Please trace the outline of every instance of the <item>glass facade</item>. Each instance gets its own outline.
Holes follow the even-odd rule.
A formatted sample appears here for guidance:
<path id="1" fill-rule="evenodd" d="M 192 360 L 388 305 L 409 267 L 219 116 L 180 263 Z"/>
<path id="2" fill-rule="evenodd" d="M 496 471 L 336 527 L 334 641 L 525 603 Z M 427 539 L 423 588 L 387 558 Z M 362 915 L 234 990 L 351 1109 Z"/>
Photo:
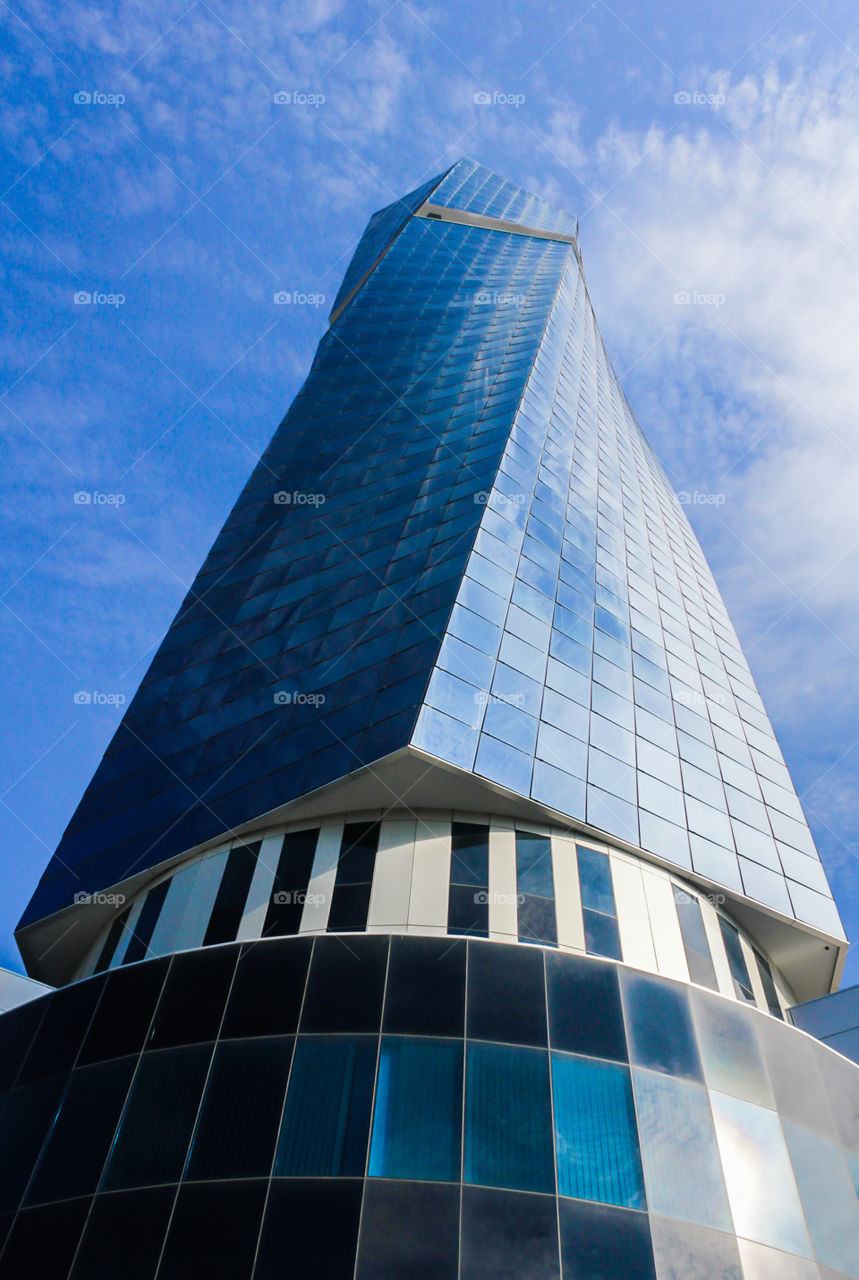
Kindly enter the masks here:
<path id="1" fill-rule="evenodd" d="M 22 920 L 22 946 L 31 925 L 71 904 L 75 894 L 105 890 L 400 751 L 411 750 L 589 828 L 836 938 L 843 934 L 807 825 L 730 621 L 687 520 L 629 409 L 603 347 L 585 287 L 571 216 L 466 159 L 373 216 L 355 253 L 306 381 L 236 503 L 123 719 Z M 521 940 L 553 944 L 551 864 L 521 842 L 516 933 Z M 360 931 L 367 924 L 369 832 L 337 867 L 331 928 Z M 224 940 L 249 891 L 250 855 L 233 849 L 217 917 L 203 942 Z M 467 882 L 451 881 L 450 906 L 463 933 L 484 932 L 476 867 Z M 619 955 L 611 913 L 588 907 L 589 950 Z M 149 898 L 125 954 L 131 964 L 158 929 L 158 902 Z M 283 895 L 307 892 L 299 851 L 283 872 Z M 291 932 L 296 911 L 272 911 L 271 928 Z M 690 954 L 703 975 L 706 957 L 692 945 Z"/>
<path id="2" fill-rule="evenodd" d="M 741 1276 L 859 1277 L 857 1068 L 808 1037 L 733 999 L 593 957 L 566 955 L 554 948 L 450 938 L 347 936 L 317 936 L 229 944 L 118 968 L 0 1017 L 0 1060 L 5 1088 L 0 1123 L 0 1277 L 130 1274 L 143 1280 L 194 1273 L 240 1276 L 348 1277 L 380 1274 L 427 1274 L 439 1279 L 512 1273 L 564 1277 L 742 1280 Z M 177 1018 L 202 988 L 210 994 L 200 1017 Z M 254 1014 L 246 997 L 251 983 L 267 993 Z M 61 1014 L 70 991 L 76 993 L 75 1020 Z M 826 1088 L 804 1104 L 810 1082 L 826 1079 Z"/>

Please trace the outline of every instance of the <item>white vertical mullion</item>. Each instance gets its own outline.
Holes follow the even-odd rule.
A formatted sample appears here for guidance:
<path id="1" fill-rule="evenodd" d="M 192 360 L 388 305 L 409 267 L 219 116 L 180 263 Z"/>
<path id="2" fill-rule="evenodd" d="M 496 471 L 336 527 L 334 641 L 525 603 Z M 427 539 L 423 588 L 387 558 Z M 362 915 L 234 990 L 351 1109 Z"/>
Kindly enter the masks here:
<path id="1" fill-rule="evenodd" d="M 518 941 L 519 933 L 518 922 L 516 858 L 516 836 L 513 824 L 493 819 L 490 824 L 489 839 L 488 913 L 489 925 L 489 938 L 501 941 Z"/>
<path id="2" fill-rule="evenodd" d="M 406 931 L 408 926 L 415 848 L 416 820 L 395 818 L 382 820 L 374 868 L 366 931 L 372 933 L 396 930 Z"/>
<path id="3" fill-rule="evenodd" d="M 561 835 L 552 835 L 552 860 L 558 947 L 582 952 L 586 950 L 579 878 L 575 842 L 572 838 Z"/>
<path id="4" fill-rule="evenodd" d="M 237 934 L 237 940 L 242 941 L 261 937 L 268 906 L 270 901 L 279 860 L 284 841 L 284 833 L 282 829 L 271 835 L 266 834 L 262 841 L 242 917 Z"/>
<path id="5" fill-rule="evenodd" d="M 416 827 L 408 922 L 408 933 L 445 935 L 447 931 L 451 867 L 451 823 L 450 819 L 429 818 L 418 820 Z"/>
<path id="6" fill-rule="evenodd" d="M 345 822 L 341 819 L 324 821 L 320 830 L 299 929 L 301 934 L 326 932 Z"/>

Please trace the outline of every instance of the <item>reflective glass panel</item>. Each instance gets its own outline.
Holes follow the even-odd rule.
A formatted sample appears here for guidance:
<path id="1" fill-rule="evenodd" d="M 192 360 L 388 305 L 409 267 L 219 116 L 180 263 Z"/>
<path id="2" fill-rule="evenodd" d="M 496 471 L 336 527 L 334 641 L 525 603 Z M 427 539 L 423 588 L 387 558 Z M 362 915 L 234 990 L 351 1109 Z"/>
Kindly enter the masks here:
<path id="1" fill-rule="evenodd" d="M 462 1044 L 456 1041 L 412 1038 L 383 1037 L 380 1057 L 369 1164 L 370 1176 L 445 1181 L 458 1180 L 460 1165 L 462 1096 Z"/>
<path id="2" fill-rule="evenodd" d="M 333 1176 L 363 1176 L 378 1042 L 375 1038 L 341 1037 L 310 1038 L 300 1037 L 296 1046 L 275 1166 L 276 1175 Z"/>
<path id="3" fill-rule="evenodd" d="M 645 1200 L 629 1068 L 619 1064 L 552 1053 L 552 1076 L 559 1194 L 578 1198 L 611 1203 L 633 1208 L 645 1208 Z"/>
<path id="4" fill-rule="evenodd" d="M 548 1057 L 546 1051 L 471 1041 L 468 1046 L 466 1076 L 465 1181 L 483 1185 L 549 1192 L 555 1190 L 550 1107 Z"/>

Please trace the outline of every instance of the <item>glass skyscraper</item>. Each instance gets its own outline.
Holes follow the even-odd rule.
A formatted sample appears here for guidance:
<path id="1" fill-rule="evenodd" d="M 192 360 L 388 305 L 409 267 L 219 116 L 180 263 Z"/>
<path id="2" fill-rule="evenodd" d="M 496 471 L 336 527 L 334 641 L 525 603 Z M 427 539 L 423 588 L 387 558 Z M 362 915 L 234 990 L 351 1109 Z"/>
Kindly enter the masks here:
<path id="1" fill-rule="evenodd" d="M 308 377 L 226 522 L 121 723 L 19 925 L 18 939 L 31 976 L 61 988 L 0 1017 L 0 1210 L 6 1240 L 0 1276 L 267 1277 L 532 1277 L 536 1280 L 830 1280 L 859 1275 L 859 1074 L 855 1065 L 784 1021 L 787 1009 L 837 988 L 847 944 L 814 844 L 738 640 L 692 530 L 626 401 L 603 346 L 584 280 L 574 219 L 467 158 L 371 218 L 347 271 Z"/>

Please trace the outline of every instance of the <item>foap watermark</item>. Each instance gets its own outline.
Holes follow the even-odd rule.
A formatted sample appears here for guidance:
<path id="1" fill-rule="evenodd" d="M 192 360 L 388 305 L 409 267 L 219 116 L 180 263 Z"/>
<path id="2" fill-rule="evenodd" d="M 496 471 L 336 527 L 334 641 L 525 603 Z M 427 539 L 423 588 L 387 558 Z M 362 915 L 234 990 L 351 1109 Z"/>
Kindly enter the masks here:
<path id="1" fill-rule="evenodd" d="M 75 105 L 82 106 L 109 106 L 117 108 L 126 103 L 126 97 L 123 93 L 110 92 L 106 93 L 98 90 L 87 91 L 83 90 L 75 93 L 73 100 Z"/>
<path id="2" fill-rule="evenodd" d="M 325 494 L 312 492 L 278 490 L 273 495 L 273 500 L 276 505 L 320 507 L 326 502 Z"/>
<path id="3" fill-rule="evenodd" d="M 109 293 L 98 291 L 81 291 L 74 292 L 73 299 L 74 305 L 85 306 L 104 306 L 117 308 L 125 304 L 127 296 L 121 293 Z"/>
<path id="4" fill-rule="evenodd" d="M 674 93 L 673 100 L 675 105 L 684 105 L 707 106 L 718 109 L 726 103 L 725 95 L 720 93 L 704 93 L 697 91 L 679 91 Z"/>
<path id="5" fill-rule="evenodd" d="M 88 893 L 84 891 L 78 891 L 73 896 L 74 903 L 79 904 L 105 905 L 117 907 L 123 906 L 126 901 L 126 897 L 123 893 L 107 892 L 100 892 Z"/>
<path id="6" fill-rule="evenodd" d="M 280 90 L 273 93 L 273 102 L 277 105 L 283 105 L 318 108 L 324 104 L 326 100 L 324 93 L 313 91 L 290 91 Z"/>
<path id="7" fill-rule="evenodd" d="M 726 301 L 726 295 L 719 293 L 707 293 L 695 290 L 680 290 L 673 295 L 673 301 L 675 305 L 711 306 L 717 309 L 724 305 Z"/>
<path id="8" fill-rule="evenodd" d="M 473 93 L 473 104 L 481 106 L 511 106 L 517 109 L 525 103 L 525 95 L 520 93 L 509 93 L 497 90 L 490 91 L 482 90 Z"/>
<path id="9" fill-rule="evenodd" d="M 497 291 L 480 291 L 474 294 L 474 305 L 511 306 L 523 306 L 527 300 L 527 295 L 496 290 Z"/>
<path id="10" fill-rule="evenodd" d="M 306 293 L 295 290 L 274 292 L 273 299 L 275 305 L 289 305 L 319 307 L 325 304 L 325 295 L 321 293 Z"/>
<path id="11" fill-rule="evenodd" d="M 278 706 L 289 705 L 308 705 L 316 707 L 322 706 L 327 699 L 323 693 L 307 693 L 295 690 L 277 689 L 273 694 L 273 703 Z"/>
<path id="12" fill-rule="evenodd" d="M 705 709 L 709 704 L 723 706 L 728 706 L 728 696 L 724 692 L 716 691 L 706 695 L 701 691 L 689 689 L 680 689 L 674 693 L 674 700 L 685 707 Z"/>
<path id="13" fill-rule="evenodd" d="M 522 507 L 526 501 L 525 493 L 511 494 L 506 494 L 497 490 L 489 491 L 479 491 L 475 493 L 473 499 L 475 504 L 488 506 L 494 509 L 502 509 L 506 507 Z"/>
<path id="14" fill-rule="evenodd" d="M 105 493 L 97 490 L 91 491 L 80 490 L 74 493 L 73 500 L 75 505 L 84 506 L 108 506 L 118 508 L 126 503 L 126 495 L 122 493 Z"/>
<path id="15" fill-rule="evenodd" d="M 112 706 L 121 707 L 127 702 L 124 693 L 110 692 L 79 690 L 73 696 L 74 705 L 83 705 Z"/>
<path id="16" fill-rule="evenodd" d="M 726 495 L 722 492 L 706 492 L 705 491 L 681 491 L 677 493 L 676 500 L 680 505 L 705 506 L 711 506 L 718 508 L 726 503 Z"/>
<path id="17" fill-rule="evenodd" d="M 300 891 L 276 891 L 272 896 L 272 902 L 277 905 L 299 905 L 322 906 L 326 900 L 326 894 Z"/>
<path id="18" fill-rule="evenodd" d="M 481 891 L 476 891 L 472 897 L 476 905 L 495 905 L 506 906 L 513 905 L 522 906 L 525 901 L 525 896 L 520 893 L 508 893 Z"/>
<path id="19" fill-rule="evenodd" d="M 526 696 L 524 692 L 496 693 L 491 693 L 484 691 L 477 691 L 474 695 L 474 700 L 475 704 L 485 706 L 491 702 L 495 702 L 516 707 L 521 707 L 525 705 L 526 700 Z"/>
<path id="20" fill-rule="evenodd" d="M 678 904 L 687 904 L 698 901 L 704 901 L 716 906 L 723 906 L 726 902 L 726 895 L 719 893 L 714 893 L 694 895 L 679 889 L 675 889 L 675 902 Z"/>

